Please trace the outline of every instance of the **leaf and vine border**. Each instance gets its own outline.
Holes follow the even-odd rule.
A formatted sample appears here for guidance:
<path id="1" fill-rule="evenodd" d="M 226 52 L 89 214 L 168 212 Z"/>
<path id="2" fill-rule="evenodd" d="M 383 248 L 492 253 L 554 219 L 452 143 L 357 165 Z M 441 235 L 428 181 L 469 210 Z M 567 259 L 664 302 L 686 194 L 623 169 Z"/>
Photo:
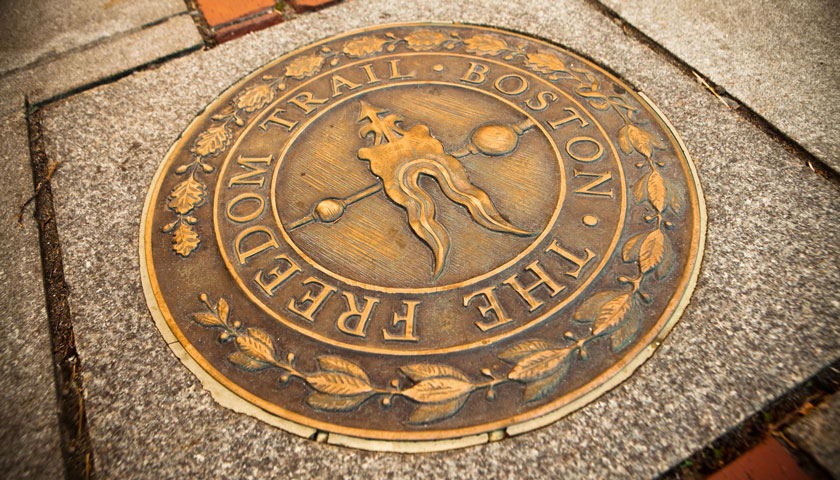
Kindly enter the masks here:
<path id="1" fill-rule="evenodd" d="M 223 152 L 232 142 L 231 126 L 244 127 L 244 115 L 259 111 L 274 100 L 277 91 L 284 90 L 289 79 L 302 80 L 318 73 L 325 63 L 336 67 L 342 55 L 352 58 L 364 58 L 384 50 L 393 51 L 403 42 L 409 50 L 422 51 L 463 46 L 467 52 L 485 56 L 501 56 L 506 60 L 521 58 L 525 67 L 554 82 L 575 81 L 574 92 L 599 111 L 613 110 L 625 122 L 617 133 L 620 149 L 629 157 L 635 152 L 643 158 L 634 165 L 645 171 L 633 189 L 633 198 L 642 208 L 643 221 L 653 227 L 631 237 L 622 247 L 622 261 L 637 265 L 636 276 L 618 275 L 615 289 L 596 293 L 580 304 L 573 316 L 573 323 L 588 328 L 583 336 L 567 331 L 558 339 L 531 339 L 520 342 L 497 355 L 509 368 L 495 373 L 486 367 L 479 370 L 482 380 L 445 364 L 424 363 L 403 365 L 397 369 L 405 378 L 394 378 L 387 386 L 376 386 L 361 367 L 336 355 L 316 355 L 317 370 L 308 373 L 295 367 L 296 353 L 280 355 L 272 338 L 265 331 L 244 326 L 239 320 L 231 321 L 229 304 L 222 297 L 213 305 L 206 294 L 200 296 L 208 311 L 191 316 L 202 327 L 222 329 L 219 339 L 223 343 L 233 342 L 237 350 L 228 355 L 228 361 L 242 370 L 252 372 L 278 368 L 283 384 L 296 377 L 310 388 L 306 403 L 316 410 L 343 412 L 354 410 L 375 396 L 385 408 L 392 404 L 394 397 L 402 397 L 417 405 L 407 424 L 430 424 L 455 416 L 474 392 L 482 391 L 489 402 L 495 398 L 495 389 L 510 382 L 524 385 L 523 403 L 540 401 L 557 390 L 575 361 L 587 359 L 587 347 L 598 339 L 607 338 L 614 353 L 624 349 L 637 337 L 642 321 L 642 304 L 651 300 L 641 287 L 647 278 L 663 279 L 671 273 L 674 259 L 673 247 L 666 233 L 682 215 L 685 201 L 681 186 L 666 180 L 660 170 L 667 166 L 653 158 L 656 151 L 666 147 L 636 119 L 638 111 L 623 94 L 605 94 L 593 73 L 583 68 L 568 67 L 557 55 L 547 51 L 528 52 L 523 44 L 511 47 L 504 38 L 483 32 L 463 40 L 457 32 L 446 33 L 424 28 L 399 39 L 391 33 L 355 37 L 336 50 L 324 45 L 316 54 L 295 57 L 285 67 L 284 76 L 262 76 L 264 82 L 241 91 L 222 112 L 211 117 L 216 123 L 198 135 L 192 147 L 193 161 L 176 168 L 175 173 L 187 177 L 171 189 L 167 206 L 176 214 L 176 220 L 162 228 L 173 235 L 173 251 L 186 258 L 201 243 L 193 226 L 198 221 L 190 214 L 204 203 L 208 191 L 196 175 L 213 173 L 214 167 L 205 161 Z"/>

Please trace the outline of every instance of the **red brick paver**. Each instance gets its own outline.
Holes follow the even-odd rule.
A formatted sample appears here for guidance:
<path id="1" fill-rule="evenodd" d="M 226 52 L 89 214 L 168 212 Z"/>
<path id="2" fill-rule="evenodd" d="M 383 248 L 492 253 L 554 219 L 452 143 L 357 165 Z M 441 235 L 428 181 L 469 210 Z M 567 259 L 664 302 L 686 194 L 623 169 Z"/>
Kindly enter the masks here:
<path id="1" fill-rule="evenodd" d="M 221 28 L 215 30 L 214 35 L 215 40 L 219 43 L 223 43 L 251 32 L 263 29 L 284 21 L 282 16 L 279 12 L 273 11 L 257 17 Z"/>
<path id="2" fill-rule="evenodd" d="M 779 441 L 772 437 L 768 437 L 764 441 L 741 456 L 718 472 L 709 477 L 707 480 L 811 480 L 810 476 L 805 473 L 798 465 L 795 459 Z"/>
<path id="3" fill-rule="evenodd" d="M 215 27 L 223 24 L 230 23 L 242 18 L 275 8 L 275 0 L 197 0 L 198 7 L 210 27 Z"/>
<path id="4" fill-rule="evenodd" d="M 331 4 L 336 3 L 341 0 L 287 0 L 287 3 L 292 6 L 295 11 L 299 13 L 304 11 L 308 11 L 320 8 Z"/>

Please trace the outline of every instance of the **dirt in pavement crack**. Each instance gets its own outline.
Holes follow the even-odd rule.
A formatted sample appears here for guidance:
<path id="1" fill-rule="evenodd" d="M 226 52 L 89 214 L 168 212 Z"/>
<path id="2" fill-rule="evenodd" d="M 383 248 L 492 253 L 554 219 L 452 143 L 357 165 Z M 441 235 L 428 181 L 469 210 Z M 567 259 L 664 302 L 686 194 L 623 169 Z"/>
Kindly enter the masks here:
<path id="1" fill-rule="evenodd" d="M 51 339 L 56 388 L 58 397 L 58 410 L 61 445 L 67 480 L 94 478 L 92 447 L 85 414 L 81 361 L 76 349 L 69 303 L 69 289 L 65 280 L 52 194 L 50 177 L 55 167 L 45 154 L 41 126 L 41 112 L 32 110 L 27 102 L 26 109 L 31 163 L 36 193 L 34 215 L 38 224 L 47 311 Z"/>

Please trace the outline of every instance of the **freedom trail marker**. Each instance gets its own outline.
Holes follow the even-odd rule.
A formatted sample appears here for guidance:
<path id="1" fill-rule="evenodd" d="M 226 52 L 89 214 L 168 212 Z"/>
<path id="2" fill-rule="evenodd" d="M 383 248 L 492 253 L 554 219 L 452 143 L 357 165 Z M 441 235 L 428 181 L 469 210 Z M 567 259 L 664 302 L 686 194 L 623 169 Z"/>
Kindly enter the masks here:
<path id="1" fill-rule="evenodd" d="M 542 426 L 587 403 L 631 374 L 653 351 L 684 310 L 698 274 L 705 233 L 705 212 L 696 171 L 675 131 L 646 98 L 589 61 L 544 41 L 490 28 L 440 23 L 376 27 L 329 38 L 277 59 L 233 86 L 194 120 L 163 161 L 148 193 L 141 235 L 141 263 L 147 300 L 159 327 L 180 358 L 224 404 L 301 435 L 360 448 L 407 451 L 438 450 L 494 440 Z"/>

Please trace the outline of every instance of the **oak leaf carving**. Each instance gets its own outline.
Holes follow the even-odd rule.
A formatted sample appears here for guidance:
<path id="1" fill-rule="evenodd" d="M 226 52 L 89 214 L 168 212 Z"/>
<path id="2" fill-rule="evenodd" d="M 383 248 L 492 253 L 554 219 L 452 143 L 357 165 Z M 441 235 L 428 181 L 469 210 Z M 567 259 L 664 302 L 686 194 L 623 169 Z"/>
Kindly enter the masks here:
<path id="1" fill-rule="evenodd" d="M 553 54 L 546 52 L 539 52 L 535 53 L 530 53 L 526 55 L 526 67 L 532 70 L 543 73 L 548 74 L 567 70 L 566 67 L 562 60 Z"/>
<path id="2" fill-rule="evenodd" d="M 266 84 L 259 84 L 244 91 L 238 95 L 235 101 L 237 108 L 242 109 L 247 113 L 251 113 L 264 107 L 274 99 L 275 93 L 273 88 Z"/>
<path id="3" fill-rule="evenodd" d="M 175 252 L 183 257 L 188 257 L 198 246 L 200 242 L 199 236 L 195 231 L 192 226 L 184 222 L 179 222 L 179 226 L 172 231 L 173 241 L 173 249 Z"/>
<path id="4" fill-rule="evenodd" d="M 206 188 L 204 184 L 195 179 L 191 174 L 188 178 L 175 185 L 168 196 L 168 207 L 177 213 L 183 215 L 191 211 L 197 206 L 203 203 L 206 197 Z"/>
<path id="5" fill-rule="evenodd" d="M 449 38 L 441 32 L 430 30 L 420 30 L 406 36 L 405 39 L 407 48 L 416 51 L 426 51 L 433 50 L 446 41 Z"/>
<path id="6" fill-rule="evenodd" d="M 465 40 L 466 47 L 465 48 L 467 52 L 474 53 L 481 55 L 498 55 L 509 48 L 506 42 L 500 38 L 488 35 L 483 35 L 479 34 Z"/>
<path id="7" fill-rule="evenodd" d="M 312 76 L 319 72 L 324 60 L 322 56 L 315 55 L 297 57 L 286 65 L 285 75 L 292 78 L 303 79 Z"/>
<path id="8" fill-rule="evenodd" d="M 216 155 L 228 147 L 231 141 L 232 135 L 228 129 L 226 124 L 224 123 L 210 127 L 199 135 L 196 140 L 191 149 L 192 152 L 200 157 L 207 157 Z"/>
<path id="9" fill-rule="evenodd" d="M 352 58 L 361 58 L 381 51 L 383 46 L 386 42 L 386 40 L 375 36 L 367 36 L 350 40 L 343 46 L 342 51 L 343 53 Z"/>

